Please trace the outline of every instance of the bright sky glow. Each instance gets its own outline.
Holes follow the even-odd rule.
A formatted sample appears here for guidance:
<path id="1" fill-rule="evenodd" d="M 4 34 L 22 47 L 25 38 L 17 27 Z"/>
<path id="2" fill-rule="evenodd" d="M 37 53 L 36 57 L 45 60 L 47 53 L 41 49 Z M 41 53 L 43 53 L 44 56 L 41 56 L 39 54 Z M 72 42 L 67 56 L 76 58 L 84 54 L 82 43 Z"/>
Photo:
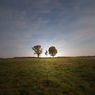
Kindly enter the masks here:
<path id="1" fill-rule="evenodd" d="M 49 49 L 50 46 L 54 46 L 57 48 L 58 52 L 56 56 L 76 56 L 91 55 L 95 55 L 95 0 L 0 0 L 0 57 L 5 57 L 30 56 L 35 56 L 32 49 L 30 48 L 36 45 L 41 45 L 43 49 L 43 53 L 41 55 L 42 57 L 45 56 L 45 51 Z"/>

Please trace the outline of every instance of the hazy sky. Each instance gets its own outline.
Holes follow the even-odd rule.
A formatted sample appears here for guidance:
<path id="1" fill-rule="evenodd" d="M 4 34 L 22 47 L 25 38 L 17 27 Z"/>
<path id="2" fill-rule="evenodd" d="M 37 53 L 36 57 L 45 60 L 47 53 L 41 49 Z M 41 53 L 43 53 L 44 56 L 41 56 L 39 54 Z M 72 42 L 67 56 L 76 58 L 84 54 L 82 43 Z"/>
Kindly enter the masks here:
<path id="1" fill-rule="evenodd" d="M 50 46 L 54 46 L 57 48 L 58 52 L 56 56 L 72 56 L 91 55 L 95 55 L 95 0 L 0 0 L 0 57 L 8 57 L 27 56 L 36 56 L 31 48 L 32 47 L 36 45 L 41 45 L 43 49 L 43 54 L 41 54 L 41 56 L 45 56 L 45 52 Z"/>

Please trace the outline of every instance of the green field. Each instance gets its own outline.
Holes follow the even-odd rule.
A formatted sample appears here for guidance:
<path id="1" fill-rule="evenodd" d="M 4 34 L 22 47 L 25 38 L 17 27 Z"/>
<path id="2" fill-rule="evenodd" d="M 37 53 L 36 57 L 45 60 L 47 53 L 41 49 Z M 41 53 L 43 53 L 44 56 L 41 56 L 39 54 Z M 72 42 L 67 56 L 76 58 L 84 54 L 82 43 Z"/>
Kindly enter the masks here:
<path id="1" fill-rule="evenodd" d="M 0 59 L 0 95 L 95 95 L 95 57 L 84 57 L 82 58 L 20 58 L 4 59 Z"/>

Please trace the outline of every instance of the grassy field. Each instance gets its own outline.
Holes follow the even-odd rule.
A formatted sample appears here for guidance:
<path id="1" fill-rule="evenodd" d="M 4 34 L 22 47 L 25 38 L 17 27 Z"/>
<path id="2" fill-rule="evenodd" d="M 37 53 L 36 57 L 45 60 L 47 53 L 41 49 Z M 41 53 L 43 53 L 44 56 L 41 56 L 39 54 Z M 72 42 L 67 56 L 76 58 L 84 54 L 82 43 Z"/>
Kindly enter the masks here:
<path id="1" fill-rule="evenodd" d="M 0 95 L 95 95 L 95 57 L 86 57 L 82 58 L 38 58 L 20 58 L 4 59 L 0 59 Z"/>

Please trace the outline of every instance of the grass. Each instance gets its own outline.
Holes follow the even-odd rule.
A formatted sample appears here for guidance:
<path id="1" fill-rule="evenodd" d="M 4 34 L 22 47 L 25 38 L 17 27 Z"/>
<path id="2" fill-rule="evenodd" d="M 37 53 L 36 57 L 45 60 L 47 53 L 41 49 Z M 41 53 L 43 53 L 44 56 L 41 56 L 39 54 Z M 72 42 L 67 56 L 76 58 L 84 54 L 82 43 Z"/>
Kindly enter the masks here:
<path id="1" fill-rule="evenodd" d="M 85 58 L 86 57 L 82 58 L 38 58 L 20 58 L 4 59 L 0 59 L 0 95 L 95 95 L 95 57 L 91 57 Z"/>

